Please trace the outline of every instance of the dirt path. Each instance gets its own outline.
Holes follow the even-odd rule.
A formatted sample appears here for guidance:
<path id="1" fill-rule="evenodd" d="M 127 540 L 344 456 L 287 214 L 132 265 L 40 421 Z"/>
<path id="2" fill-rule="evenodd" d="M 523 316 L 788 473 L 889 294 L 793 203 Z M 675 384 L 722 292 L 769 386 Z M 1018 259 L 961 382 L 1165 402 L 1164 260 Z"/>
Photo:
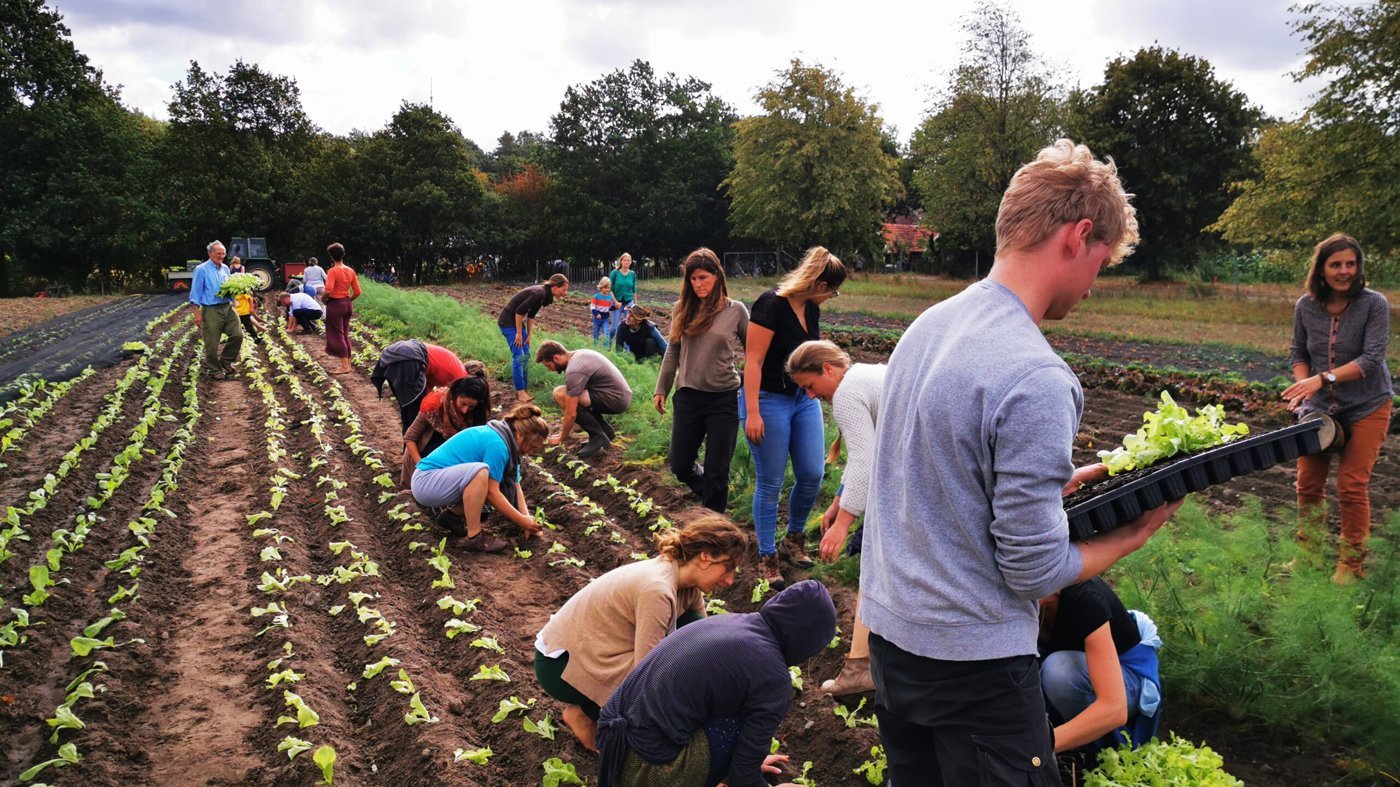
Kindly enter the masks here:
<path id="1" fill-rule="evenodd" d="M 248 645 L 250 634 L 243 624 L 249 607 L 257 601 L 242 578 L 254 570 L 251 555 L 244 542 L 249 491 L 261 485 L 248 464 L 251 429 L 256 422 L 246 386 L 236 381 L 207 383 L 210 407 L 195 452 L 198 461 L 190 482 L 194 491 L 186 515 L 191 526 L 178 570 L 167 591 L 182 601 L 159 636 L 167 641 L 163 676 L 170 688 L 151 704 L 145 726 L 159 731 L 159 743 L 151 752 L 150 783 L 166 785 L 247 783 L 251 770 L 266 761 L 249 746 L 252 735 L 262 718 L 257 709 L 262 665 L 251 660 Z"/>

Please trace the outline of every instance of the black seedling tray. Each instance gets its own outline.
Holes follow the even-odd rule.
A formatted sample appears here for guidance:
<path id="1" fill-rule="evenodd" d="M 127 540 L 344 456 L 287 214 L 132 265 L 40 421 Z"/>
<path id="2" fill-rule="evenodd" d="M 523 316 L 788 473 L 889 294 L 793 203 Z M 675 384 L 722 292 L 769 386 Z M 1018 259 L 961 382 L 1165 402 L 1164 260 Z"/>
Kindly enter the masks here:
<path id="1" fill-rule="evenodd" d="M 1141 477 L 1107 490 L 1102 494 L 1067 508 L 1071 541 L 1083 540 L 1098 532 L 1103 532 L 1135 519 L 1144 512 L 1208 487 L 1225 483 L 1236 477 L 1250 474 L 1321 450 L 1319 431 L 1322 426 L 1320 421 L 1308 421 L 1266 433 L 1252 436 L 1178 460 L 1157 469 L 1150 469 Z"/>

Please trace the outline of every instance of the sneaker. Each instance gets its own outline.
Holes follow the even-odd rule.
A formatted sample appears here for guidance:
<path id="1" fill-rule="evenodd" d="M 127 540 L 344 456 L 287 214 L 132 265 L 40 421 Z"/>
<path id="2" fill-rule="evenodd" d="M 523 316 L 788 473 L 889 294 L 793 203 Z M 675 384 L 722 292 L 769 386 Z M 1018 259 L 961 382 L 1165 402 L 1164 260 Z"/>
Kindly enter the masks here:
<path id="1" fill-rule="evenodd" d="M 806 569 L 813 567 L 814 562 L 807 553 L 805 546 L 806 537 L 804 532 L 789 532 L 778 546 L 783 558 L 796 567 Z"/>
<path id="2" fill-rule="evenodd" d="M 465 520 L 463 515 L 457 514 L 449 509 L 445 509 L 436 517 L 435 521 L 438 526 L 448 531 L 451 538 L 463 538 L 467 536 L 467 531 L 465 527 Z"/>
<path id="3" fill-rule="evenodd" d="M 466 550 L 487 553 L 497 553 L 502 551 L 509 545 L 506 541 L 492 537 L 484 528 L 475 536 L 466 537 L 461 543 Z"/>
<path id="4" fill-rule="evenodd" d="M 778 555 L 776 554 L 761 556 L 757 568 L 757 574 L 759 579 L 768 581 L 771 590 L 782 590 L 787 584 L 781 572 Z"/>
<path id="5" fill-rule="evenodd" d="M 868 657 L 862 658 L 851 658 L 847 657 L 841 671 L 835 679 L 825 681 L 821 686 L 821 690 L 833 696 L 838 697 L 870 693 L 875 691 L 870 668 L 870 661 Z"/>

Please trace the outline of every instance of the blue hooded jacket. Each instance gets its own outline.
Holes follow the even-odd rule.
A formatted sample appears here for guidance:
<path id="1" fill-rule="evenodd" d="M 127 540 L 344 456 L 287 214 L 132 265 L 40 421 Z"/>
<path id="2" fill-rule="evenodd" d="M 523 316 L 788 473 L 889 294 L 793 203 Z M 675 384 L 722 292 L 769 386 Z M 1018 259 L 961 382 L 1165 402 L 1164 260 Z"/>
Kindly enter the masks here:
<path id="1" fill-rule="evenodd" d="M 672 762 L 709 719 L 741 717 L 741 729 L 725 781 L 731 787 L 765 787 L 760 769 L 772 739 L 789 708 L 793 691 L 788 670 L 820 652 L 835 635 L 835 607 L 825 586 L 812 579 L 793 584 L 772 598 L 759 612 L 716 615 L 686 626 L 663 639 L 622 683 L 603 708 L 599 722 L 600 767 L 599 785 L 609 787 L 620 772 L 629 749 L 651 763 L 662 764 Z"/>

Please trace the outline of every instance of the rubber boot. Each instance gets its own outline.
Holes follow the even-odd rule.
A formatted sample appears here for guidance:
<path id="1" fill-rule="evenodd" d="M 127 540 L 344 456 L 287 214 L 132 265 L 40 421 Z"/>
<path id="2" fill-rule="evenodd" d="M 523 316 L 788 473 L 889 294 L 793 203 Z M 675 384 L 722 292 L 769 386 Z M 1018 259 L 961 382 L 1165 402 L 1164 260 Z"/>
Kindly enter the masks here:
<path id="1" fill-rule="evenodd" d="M 607 448 L 611 443 L 605 425 L 597 415 L 587 408 L 580 408 L 577 412 L 576 421 L 589 436 L 589 440 L 578 452 L 579 458 L 588 458 Z"/>

